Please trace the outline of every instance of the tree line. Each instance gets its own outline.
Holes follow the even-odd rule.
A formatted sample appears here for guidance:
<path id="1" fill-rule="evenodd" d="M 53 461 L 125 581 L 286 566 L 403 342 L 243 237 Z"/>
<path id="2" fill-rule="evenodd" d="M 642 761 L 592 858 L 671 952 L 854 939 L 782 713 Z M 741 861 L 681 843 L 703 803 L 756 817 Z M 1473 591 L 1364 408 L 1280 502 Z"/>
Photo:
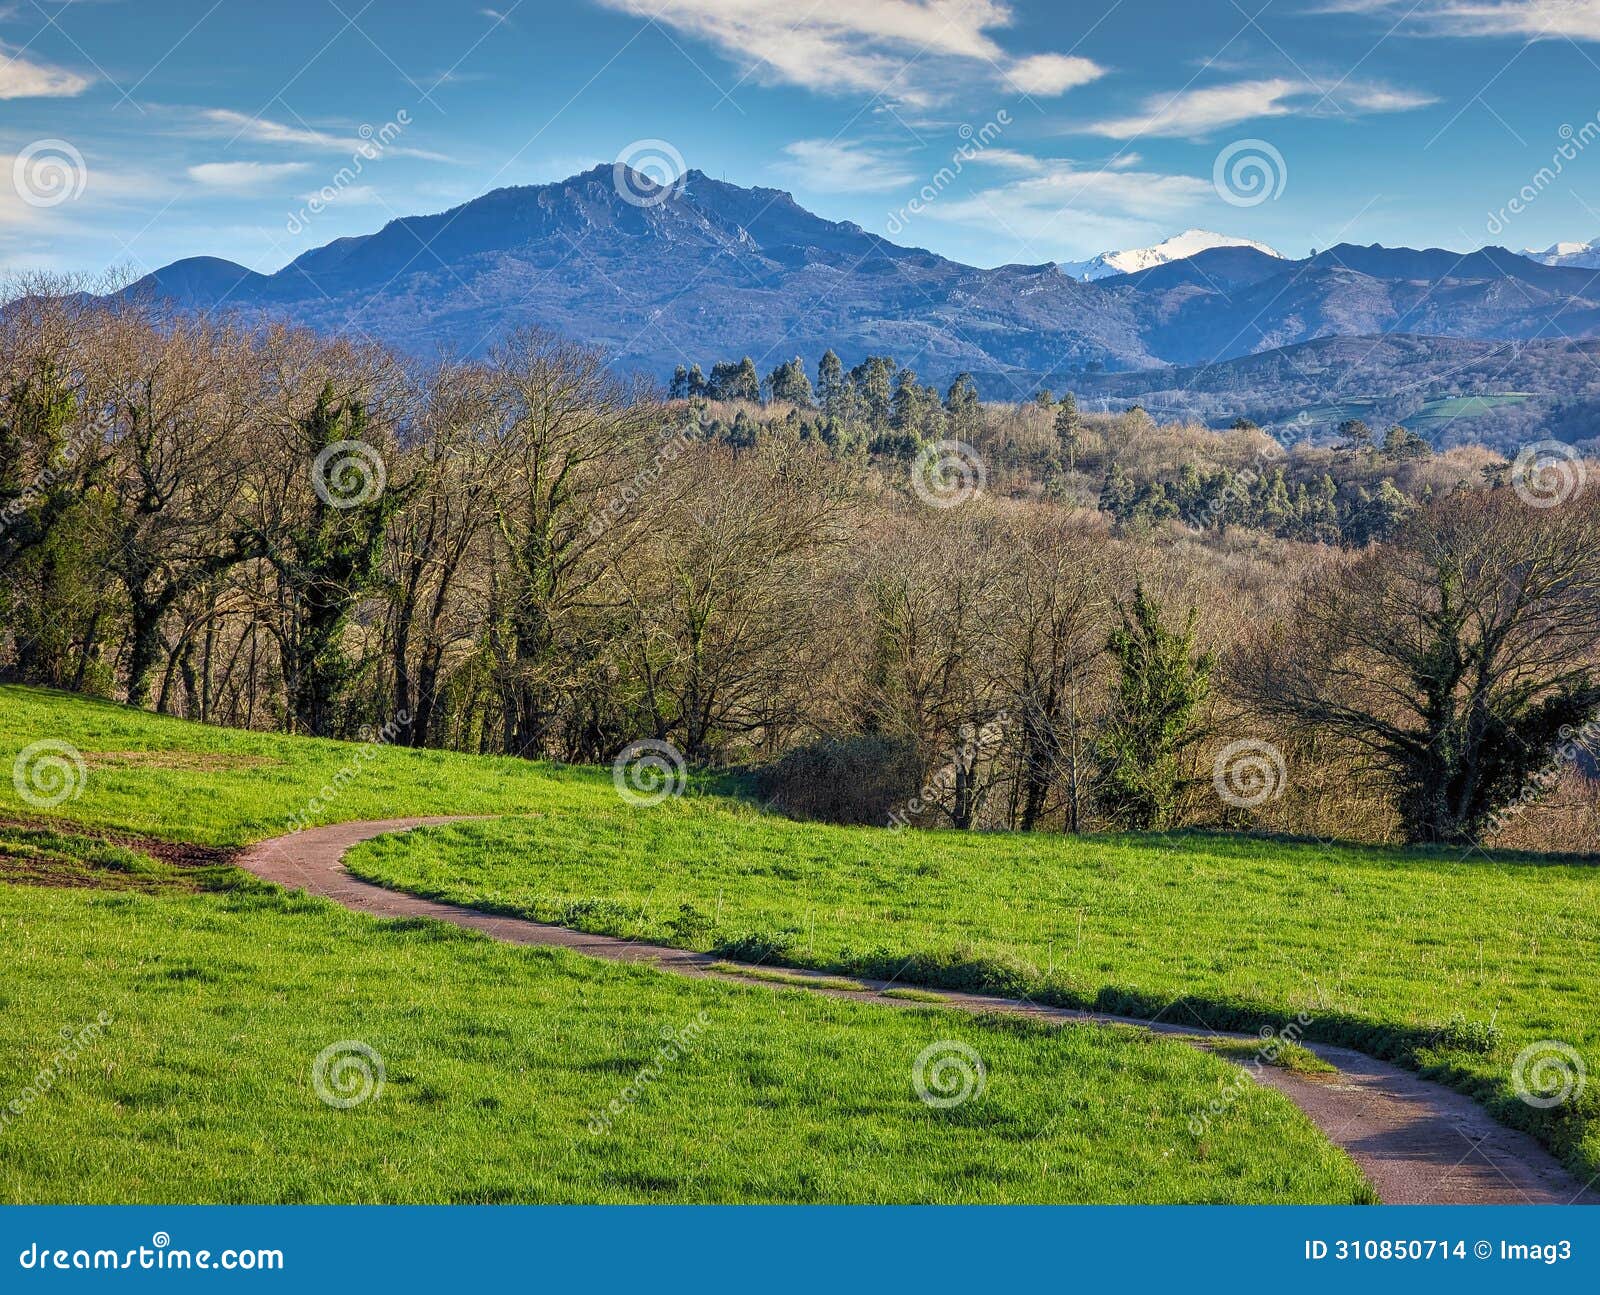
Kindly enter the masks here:
<path id="1" fill-rule="evenodd" d="M 160 315 L 135 304 L 33 295 L 0 317 L 0 671 L 9 679 L 98 695 L 210 723 L 340 738 L 376 731 L 415 747 L 604 763 L 643 737 L 669 743 L 785 808 L 848 820 L 1031 830 L 1245 827 L 1463 843 L 1557 821 L 1519 808 L 1591 792 L 1568 757 L 1591 748 L 1600 691 L 1600 519 L 1588 491 L 1534 508 L 1512 482 L 1443 455 L 1388 462 L 1375 444 L 1293 457 L 1259 429 L 1163 429 L 1138 413 L 1081 412 L 1069 397 L 985 406 L 968 379 L 937 394 L 888 360 L 823 364 L 815 392 L 798 360 L 778 369 L 750 402 L 751 365 L 715 366 L 708 390 L 659 393 L 609 372 L 602 355 L 536 330 L 517 335 L 481 361 L 418 365 L 379 349 L 286 328 Z M 930 449 L 949 439 L 976 450 L 984 478 L 948 498 L 917 489 Z M 1394 471 L 1405 501 L 1355 541 L 1340 514 L 1347 494 Z M 1120 481 L 1177 483 L 1130 505 Z"/>

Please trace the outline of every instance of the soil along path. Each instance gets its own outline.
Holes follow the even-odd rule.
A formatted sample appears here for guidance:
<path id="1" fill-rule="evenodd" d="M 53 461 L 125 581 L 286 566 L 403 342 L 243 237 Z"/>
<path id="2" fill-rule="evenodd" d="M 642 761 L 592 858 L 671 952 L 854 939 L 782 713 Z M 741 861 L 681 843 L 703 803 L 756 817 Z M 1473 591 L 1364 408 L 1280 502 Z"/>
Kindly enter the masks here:
<path id="1" fill-rule="evenodd" d="M 1289 1097 L 1332 1142 L 1349 1152 L 1387 1204 L 1600 1204 L 1600 1195 L 1584 1187 L 1532 1137 L 1499 1124 L 1468 1097 L 1354 1050 L 1323 1044 L 1305 1044 L 1339 1073 L 1310 1078 L 1270 1066 L 1251 1066 L 1251 1073 Z M 974 1012 L 1014 1013 L 1050 1021 L 1116 1023 L 1171 1034 L 1204 1048 L 1209 1040 L 1256 1039 L 1179 1025 L 1103 1015 L 988 995 L 938 990 L 912 1000 L 891 995 L 914 987 L 800 969 L 735 963 L 712 955 L 624 940 L 433 901 L 359 880 L 343 869 L 342 856 L 354 845 L 378 836 L 462 819 L 457 816 L 342 823 L 266 840 L 244 850 L 235 863 L 260 878 L 331 900 L 349 909 L 385 918 L 433 918 L 516 944 L 559 947 L 610 961 L 653 964 L 670 972 L 757 985 L 794 988 L 903 1008 L 937 1007 Z"/>

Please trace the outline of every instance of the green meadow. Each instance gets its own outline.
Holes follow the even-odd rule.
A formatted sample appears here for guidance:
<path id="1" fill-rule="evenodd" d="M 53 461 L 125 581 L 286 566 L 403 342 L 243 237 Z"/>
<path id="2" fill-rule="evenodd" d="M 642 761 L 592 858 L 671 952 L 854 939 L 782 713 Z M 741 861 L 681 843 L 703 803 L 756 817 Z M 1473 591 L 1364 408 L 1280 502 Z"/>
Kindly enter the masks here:
<path id="1" fill-rule="evenodd" d="M 1279 1094 L 1240 1080 L 1229 1062 L 1138 1030 L 975 1018 L 922 1004 L 898 1010 L 771 987 L 707 983 L 549 950 L 513 948 L 437 923 L 380 921 L 268 886 L 209 856 L 162 861 L 134 836 L 230 844 L 273 833 L 354 758 L 363 770 L 331 804 L 329 817 L 599 808 L 610 777 L 530 765 L 224 732 L 44 693 L 0 688 L 0 755 L 6 764 L 47 734 L 83 753 L 81 793 L 42 813 L 0 783 L 0 1038 L 0 1202 L 1368 1202 L 1373 1196 L 1356 1167 Z"/>

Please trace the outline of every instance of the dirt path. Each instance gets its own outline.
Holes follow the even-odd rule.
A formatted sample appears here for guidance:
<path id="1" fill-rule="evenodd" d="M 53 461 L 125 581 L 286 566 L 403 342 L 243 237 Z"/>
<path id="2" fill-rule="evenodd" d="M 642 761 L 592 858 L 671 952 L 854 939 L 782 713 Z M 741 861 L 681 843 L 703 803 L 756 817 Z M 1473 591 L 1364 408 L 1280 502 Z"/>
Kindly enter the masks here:
<path id="1" fill-rule="evenodd" d="M 1362 1168 L 1384 1202 L 1398 1204 L 1600 1204 L 1600 1195 L 1584 1188 L 1533 1138 L 1499 1124 L 1469 1098 L 1398 1067 L 1346 1048 L 1310 1043 L 1311 1049 L 1338 1069 L 1338 1074 L 1311 1079 L 1268 1066 L 1252 1067 L 1252 1073 L 1287 1096 Z M 264 841 L 244 851 L 235 862 L 261 878 L 332 900 L 352 910 L 389 918 L 431 917 L 511 943 L 560 947 L 610 961 L 650 963 L 681 974 L 771 986 L 777 974 L 783 983 L 842 998 L 904 1008 L 927 1007 L 928 1003 L 884 995 L 905 988 L 885 982 L 785 968 L 733 964 L 710 955 L 628 941 L 442 903 L 391 890 L 354 878 L 341 863 L 348 848 L 377 836 L 461 819 L 441 816 L 338 824 Z M 1113 1017 L 986 995 L 939 990 L 939 1007 L 977 1012 L 1007 1012 L 1055 1021 L 1114 1022 L 1171 1034 L 1205 1048 L 1207 1039 L 1255 1038 L 1172 1024 Z"/>

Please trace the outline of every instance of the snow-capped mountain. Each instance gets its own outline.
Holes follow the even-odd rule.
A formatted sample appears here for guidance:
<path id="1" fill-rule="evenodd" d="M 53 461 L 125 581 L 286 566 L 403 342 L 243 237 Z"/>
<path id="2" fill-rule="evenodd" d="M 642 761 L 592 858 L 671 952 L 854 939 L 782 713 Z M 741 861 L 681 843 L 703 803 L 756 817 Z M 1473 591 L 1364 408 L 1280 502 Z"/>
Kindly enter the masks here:
<path id="1" fill-rule="evenodd" d="M 1201 252 L 1220 247 L 1247 247 L 1281 259 L 1281 254 L 1270 247 L 1255 241 L 1197 229 L 1189 229 L 1152 247 L 1106 252 L 1084 261 L 1060 263 L 1058 268 L 1067 276 L 1088 281 L 1145 270 L 1174 261 L 1187 259 Z"/>
<path id="2" fill-rule="evenodd" d="M 1560 242 L 1543 251 L 1527 250 L 1521 254 L 1541 264 L 1566 268 L 1589 269 L 1600 268 L 1600 238 L 1588 243 Z"/>

